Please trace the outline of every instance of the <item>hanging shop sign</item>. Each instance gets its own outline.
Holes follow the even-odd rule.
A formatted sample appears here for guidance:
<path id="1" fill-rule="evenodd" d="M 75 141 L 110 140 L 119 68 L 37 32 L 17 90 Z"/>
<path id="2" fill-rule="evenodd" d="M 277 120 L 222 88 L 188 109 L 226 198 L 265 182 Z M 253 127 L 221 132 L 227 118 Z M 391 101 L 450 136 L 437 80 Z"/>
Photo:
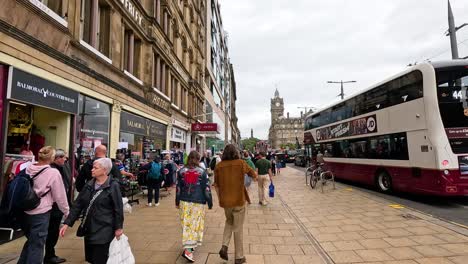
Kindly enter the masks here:
<path id="1" fill-rule="evenodd" d="M 124 132 L 136 134 L 145 136 L 150 137 L 161 138 L 165 139 L 166 137 L 167 126 L 163 124 L 130 113 L 122 110 L 120 117 L 120 130 Z"/>
<path id="2" fill-rule="evenodd" d="M 377 132 L 377 126 L 376 115 L 372 115 L 370 116 L 364 117 L 345 122 L 316 130 L 317 141 L 321 141 L 339 138 L 366 134 L 375 133 Z"/>
<path id="3" fill-rule="evenodd" d="M 7 94 L 7 98 L 17 100 L 23 102 L 41 106 L 52 109 L 73 114 L 78 114 L 78 101 L 79 93 L 75 91 L 68 89 L 63 86 L 38 77 L 15 68 L 11 67 L 9 74 L 9 81 Z"/>
<path id="4" fill-rule="evenodd" d="M 196 123 L 191 126 L 193 132 L 204 133 L 213 133 L 218 134 L 220 133 L 218 129 L 219 127 L 217 123 Z"/>
<path id="5" fill-rule="evenodd" d="M 186 141 L 186 132 L 180 129 L 174 127 L 172 128 L 171 129 L 171 137 L 170 141 L 182 143 L 185 143 Z"/>

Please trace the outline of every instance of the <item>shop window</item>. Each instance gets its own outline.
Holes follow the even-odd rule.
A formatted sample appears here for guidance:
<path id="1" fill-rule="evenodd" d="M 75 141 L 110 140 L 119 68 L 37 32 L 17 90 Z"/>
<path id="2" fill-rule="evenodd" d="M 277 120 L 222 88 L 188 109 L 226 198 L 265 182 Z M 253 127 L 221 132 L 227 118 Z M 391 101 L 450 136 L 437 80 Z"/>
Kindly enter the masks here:
<path id="1" fill-rule="evenodd" d="M 81 6 L 81 36 L 82 40 L 98 51 L 104 55 L 109 58 L 110 56 L 110 20 L 111 8 L 105 0 L 83 0 Z"/>
<path id="2" fill-rule="evenodd" d="M 138 78 L 139 78 L 140 70 L 141 47 L 142 43 L 140 39 L 134 34 L 133 30 L 129 29 L 125 29 L 124 40 L 124 69 L 129 73 Z"/>
<path id="3" fill-rule="evenodd" d="M 94 148 L 101 144 L 108 146 L 109 141 L 110 105 L 90 97 L 80 95 L 78 108 L 79 110 L 76 120 L 76 124 L 75 143 L 77 144 L 75 150 L 76 157 L 78 158 L 78 165 L 88 158 L 92 158 L 94 154 Z"/>

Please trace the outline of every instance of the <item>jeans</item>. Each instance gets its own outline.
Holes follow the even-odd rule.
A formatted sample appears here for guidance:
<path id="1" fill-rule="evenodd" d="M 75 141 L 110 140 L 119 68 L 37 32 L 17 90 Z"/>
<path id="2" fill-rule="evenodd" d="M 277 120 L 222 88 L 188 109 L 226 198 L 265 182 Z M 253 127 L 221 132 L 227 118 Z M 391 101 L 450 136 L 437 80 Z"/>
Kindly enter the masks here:
<path id="1" fill-rule="evenodd" d="M 24 245 L 19 259 L 18 264 L 39 264 L 43 263 L 44 257 L 44 246 L 47 238 L 50 215 L 50 212 L 34 215 L 27 215 L 24 217 L 23 230 L 27 240 Z"/>
<path id="2" fill-rule="evenodd" d="M 47 260 L 56 256 L 55 251 L 55 247 L 57 243 L 59 236 L 59 231 L 61 222 L 63 215 L 59 210 L 59 212 L 55 212 L 53 211 L 50 216 L 50 220 L 48 229 L 48 233 L 45 246 L 45 255 L 44 259 Z"/>
<path id="3" fill-rule="evenodd" d="M 153 190 L 154 192 L 154 197 L 155 203 L 159 203 L 159 194 L 161 185 L 161 181 L 160 180 L 148 179 L 147 185 L 148 193 L 148 203 L 151 203 L 153 199 Z"/>
<path id="4" fill-rule="evenodd" d="M 246 211 L 245 205 L 240 207 L 224 208 L 226 219 L 223 236 L 223 245 L 228 247 L 231 239 L 232 233 L 234 233 L 235 255 L 235 259 L 241 259 L 244 257 L 243 246 L 243 227 Z"/>

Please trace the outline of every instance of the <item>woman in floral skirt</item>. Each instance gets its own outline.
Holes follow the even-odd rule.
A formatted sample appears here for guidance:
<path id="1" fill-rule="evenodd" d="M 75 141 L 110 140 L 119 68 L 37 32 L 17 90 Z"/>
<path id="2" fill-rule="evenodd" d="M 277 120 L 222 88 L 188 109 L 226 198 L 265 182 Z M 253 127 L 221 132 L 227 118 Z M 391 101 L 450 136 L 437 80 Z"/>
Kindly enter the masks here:
<path id="1" fill-rule="evenodd" d="M 179 170 L 177 177 L 176 207 L 179 208 L 181 224 L 182 224 L 182 241 L 184 249 L 182 256 L 191 262 L 194 262 L 193 253 L 196 247 L 201 245 L 203 237 L 205 216 L 205 204 L 208 204 L 208 208 L 211 209 L 213 205 L 211 191 L 206 170 L 199 166 L 200 154 L 195 151 L 191 151 L 187 159 L 187 165 Z"/>

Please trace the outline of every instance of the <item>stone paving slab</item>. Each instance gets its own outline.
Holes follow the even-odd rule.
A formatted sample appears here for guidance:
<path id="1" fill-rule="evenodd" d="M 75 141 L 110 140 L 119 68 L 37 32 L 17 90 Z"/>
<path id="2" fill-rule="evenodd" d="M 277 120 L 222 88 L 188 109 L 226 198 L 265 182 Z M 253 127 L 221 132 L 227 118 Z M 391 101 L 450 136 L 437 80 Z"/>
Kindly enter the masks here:
<path id="1" fill-rule="evenodd" d="M 395 263 L 404 264 L 447 263 L 464 264 L 468 263 L 468 237 L 462 232 L 455 232 L 451 226 L 408 209 L 390 207 L 391 202 L 345 186 L 338 183 L 336 190 L 326 189 L 325 193 L 312 189 L 304 184 L 304 176 L 301 171 L 291 168 L 286 168 L 274 180 L 276 188 L 276 195 L 267 207 L 258 205 L 257 190 L 255 182 L 250 189 L 252 204 L 248 206 L 244 230 L 244 249 L 248 262 L 262 264 L 275 263 L 310 264 L 321 263 Z M 182 250 L 180 226 L 178 212 L 174 205 L 174 194 L 162 199 L 160 207 L 146 207 L 144 203 L 145 197 L 139 197 L 142 204 L 134 206 L 132 214 L 126 214 L 124 232 L 128 237 L 137 263 L 188 263 L 181 255 Z M 217 205 L 216 193 L 214 209 L 207 211 L 204 243 L 195 253 L 196 263 L 233 263 L 233 240 L 229 249 L 229 261 L 220 260 L 218 254 L 221 244 L 224 225 L 224 210 Z M 68 263 L 84 263 L 83 240 L 76 237 L 73 228 L 57 245 L 57 254 L 68 259 Z M 24 237 L 0 246 L 0 263 L 17 263 L 8 260 L 18 254 L 24 242 Z M 416 217 L 402 217 L 409 214 Z"/>

